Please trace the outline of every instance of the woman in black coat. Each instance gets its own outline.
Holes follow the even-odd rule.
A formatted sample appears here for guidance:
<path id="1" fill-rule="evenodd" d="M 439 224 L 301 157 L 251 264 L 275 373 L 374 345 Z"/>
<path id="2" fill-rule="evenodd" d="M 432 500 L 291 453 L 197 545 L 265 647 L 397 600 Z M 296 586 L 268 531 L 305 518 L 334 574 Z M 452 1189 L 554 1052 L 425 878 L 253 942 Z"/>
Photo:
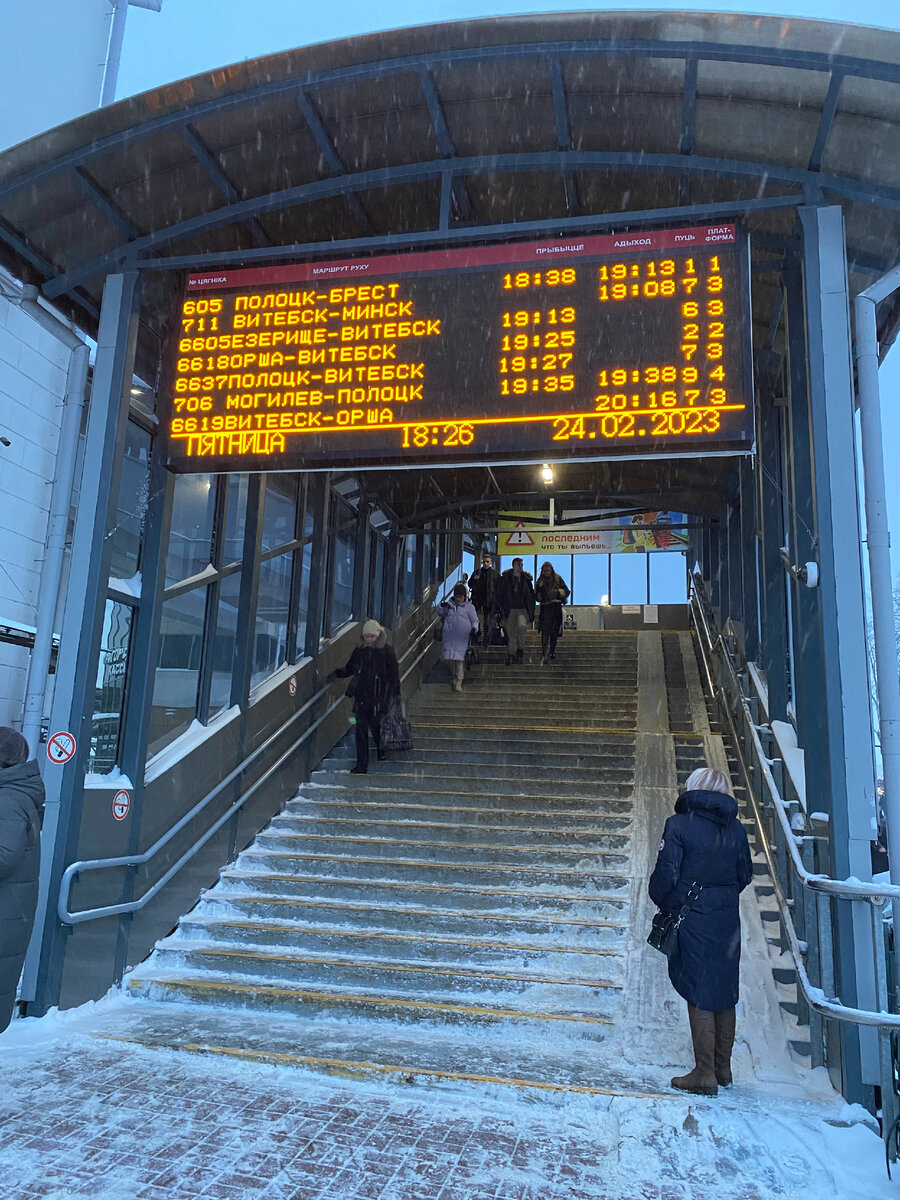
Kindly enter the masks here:
<path id="1" fill-rule="evenodd" d="M 363 625 L 361 642 L 353 652 L 346 666 L 334 672 L 333 678 L 353 676 L 352 695 L 356 720 L 356 745 L 357 761 L 350 773 L 367 773 L 369 754 L 369 731 L 374 739 L 378 761 L 385 758 L 380 742 L 380 725 L 393 703 L 400 699 L 401 691 L 398 662 L 393 648 L 387 644 L 385 629 L 374 620 L 367 620 Z"/>
<path id="2" fill-rule="evenodd" d="M 540 606 L 538 625 L 541 634 L 542 650 L 541 666 L 547 665 L 549 659 L 555 659 L 556 645 L 563 627 L 562 607 L 569 595 L 569 589 L 563 579 L 554 569 L 548 560 L 543 564 L 535 585 L 535 598 Z"/>
<path id="3" fill-rule="evenodd" d="M 676 950 L 668 959 L 669 978 L 676 991 L 687 1001 L 695 1060 L 694 1071 L 670 1081 L 675 1088 L 702 1095 L 717 1095 L 718 1087 L 732 1084 L 731 1055 L 735 1034 L 735 1008 L 738 1000 L 741 939 L 738 896 L 752 879 L 752 865 L 746 833 L 738 818 L 738 808 L 725 773 L 705 767 L 692 773 L 665 827 L 656 864 L 649 882 L 649 896 L 660 909 L 676 915 L 690 898 L 690 908 L 680 926 Z M 702 887 L 693 899 L 688 894 L 694 883 Z"/>
<path id="4" fill-rule="evenodd" d="M 14 729 L 0 726 L 0 1033 L 8 1026 L 13 1013 L 18 983 L 32 929 L 37 902 L 40 861 L 40 833 L 44 800 L 44 787 L 35 761 L 28 761 L 28 746 L 24 737 Z"/>

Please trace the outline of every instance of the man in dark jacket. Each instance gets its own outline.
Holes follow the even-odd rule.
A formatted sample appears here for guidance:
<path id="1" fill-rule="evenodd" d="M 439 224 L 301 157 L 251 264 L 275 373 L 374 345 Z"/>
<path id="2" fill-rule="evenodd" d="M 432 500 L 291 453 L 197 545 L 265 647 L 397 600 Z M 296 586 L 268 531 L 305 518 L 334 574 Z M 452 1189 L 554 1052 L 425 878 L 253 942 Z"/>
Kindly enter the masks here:
<path id="1" fill-rule="evenodd" d="M 675 807 L 675 814 L 666 821 L 657 861 L 649 882 L 649 896 L 660 909 L 676 915 L 686 903 L 690 907 L 679 928 L 677 948 L 667 961 L 671 985 L 687 1002 L 696 1066 L 687 1075 L 671 1079 L 674 1088 L 702 1095 L 716 1095 L 719 1087 L 731 1084 L 731 1053 L 735 1035 L 735 1007 L 738 1000 L 741 939 L 739 895 L 752 879 L 752 864 L 746 832 L 738 819 L 738 806 L 730 792 L 730 783 L 724 772 L 702 767 L 691 774 Z"/>
<path id="2" fill-rule="evenodd" d="M 385 758 L 380 741 L 380 723 L 395 701 L 400 699 L 401 689 L 398 662 L 393 648 L 387 644 L 386 630 L 374 620 L 367 620 L 363 625 L 361 643 L 353 652 L 346 666 L 333 672 L 333 678 L 353 676 L 352 695 L 356 720 L 356 745 L 357 761 L 350 773 L 367 773 L 369 757 L 368 737 L 370 730 L 375 743 L 378 761 Z"/>
<path id="3" fill-rule="evenodd" d="M 475 608 L 483 636 L 483 644 L 489 646 L 494 624 L 494 617 L 497 610 L 497 594 L 499 583 L 499 574 L 493 567 L 491 553 L 483 552 L 481 567 L 472 574 L 470 581 L 471 601 Z"/>
<path id="4" fill-rule="evenodd" d="M 0 727 L 0 1033 L 8 1026 L 13 1014 L 18 983 L 32 929 L 37 902 L 40 861 L 40 836 L 44 799 L 44 787 L 35 761 L 28 761 L 28 746 L 24 736 L 10 727 Z"/>
<path id="5" fill-rule="evenodd" d="M 527 631 L 534 619 L 535 597 L 531 574 L 524 571 L 522 558 L 513 558 L 512 567 L 501 574 L 498 592 L 498 604 L 508 637 L 506 664 L 513 662 L 522 663 Z"/>

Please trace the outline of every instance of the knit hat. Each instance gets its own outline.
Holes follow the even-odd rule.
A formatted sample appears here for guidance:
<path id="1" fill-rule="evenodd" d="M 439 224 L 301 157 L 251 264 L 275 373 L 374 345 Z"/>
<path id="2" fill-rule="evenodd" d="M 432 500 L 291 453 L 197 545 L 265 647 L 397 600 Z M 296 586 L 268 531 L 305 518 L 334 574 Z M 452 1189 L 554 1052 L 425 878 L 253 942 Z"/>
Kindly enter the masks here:
<path id="1" fill-rule="evenodd" d="M 0 768 L 18 765 L 27 761 L 29 756 L 28 743 L 21 733 L 10 727 L 0 726 Z"/>
<path id="2" fill-rule="evenodd" d="M 382 626 L 373 619 L 367 619 L 363 626 L 362 632 L 363 636 L 371 636 L 380 637 L 384 631 Z"/>

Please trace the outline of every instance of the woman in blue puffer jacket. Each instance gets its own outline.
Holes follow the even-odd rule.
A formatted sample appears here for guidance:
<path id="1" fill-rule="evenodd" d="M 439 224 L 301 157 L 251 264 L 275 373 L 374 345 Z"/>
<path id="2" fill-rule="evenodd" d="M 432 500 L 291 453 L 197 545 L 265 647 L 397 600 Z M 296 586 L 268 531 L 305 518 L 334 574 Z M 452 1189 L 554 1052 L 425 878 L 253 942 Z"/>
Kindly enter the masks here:
<path id="1" fill-rule="evenodd" d="M 735 1034 L 735 1010 L 738 999 L 741 940 L 739 894 L 752 880 L 752 865 L 746 832 L 738 819 L 738 808 L 725 773 L 706 767 L 690 774 L 675 807 L 675 814 L 666 821 L 656 865 L 649 882 L 649 896 L 660 909 L 676 915 L 688 899 L 692 884 L 702 885 L 680 927 L 677 948 L 668 960 L 669 978 L 674 988 L 687 1002 L 695 1059 L 694 1070 L 671 1081 L 674 1088 L 702 1095 L 717 1095 L 718 1087 L 732 1084 L 731 1055 Z"/>

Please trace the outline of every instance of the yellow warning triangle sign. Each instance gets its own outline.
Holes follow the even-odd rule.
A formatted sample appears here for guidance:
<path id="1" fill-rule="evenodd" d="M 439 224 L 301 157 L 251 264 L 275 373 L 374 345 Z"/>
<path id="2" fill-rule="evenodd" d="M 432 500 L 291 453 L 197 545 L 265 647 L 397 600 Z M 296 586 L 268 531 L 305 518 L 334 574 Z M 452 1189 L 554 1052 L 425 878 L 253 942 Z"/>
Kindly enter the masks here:
<path id="1" fill-rule="evenodd" d="M 507 546 L 532 546 L 535 544 L 533 539 L 525 526 L 522 522 L 517 522 L 515 528 L 506 536 L 506 542 Z"/>

